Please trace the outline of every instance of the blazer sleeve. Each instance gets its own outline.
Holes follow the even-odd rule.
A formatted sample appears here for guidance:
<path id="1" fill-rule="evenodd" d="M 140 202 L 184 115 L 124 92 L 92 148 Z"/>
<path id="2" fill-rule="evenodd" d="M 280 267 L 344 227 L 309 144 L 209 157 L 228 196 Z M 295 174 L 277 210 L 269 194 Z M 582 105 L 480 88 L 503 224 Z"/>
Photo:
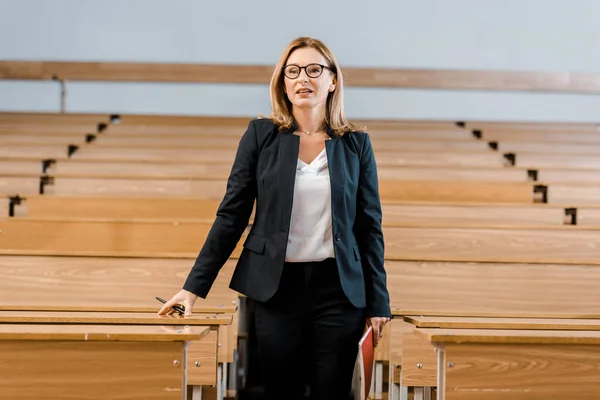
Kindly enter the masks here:
<path id="1" fill-rule="evenodd" d="M 216 217 L 203 246 L 185 282 L 183 288 L 203 298 L 207 296 L 221 268 L 231 255 L 249 222 L 257 192 L 256 175 L 256 169 L 258 157 L 258 149 L 256 129 L 256 121 L 253 120 L 240 140 L 234 162 L 227 182 L 226 193 L 217 210 Z"/>
<path id="2" fill-rule="evenodd" d="M 384 240 L 382 228 L 382 213 L 379 193 L 376 161 L 369 136 L 365 132 L 360 161 L 360 171 L 357 194 L 357 212 L 355 226 L 355 235 L 361 256 L 362 266 L 365 279 L 366 293 L 366 317 L 391 317 L 390 302 L 386 281 L 387 277 L 384 265 Z"/>

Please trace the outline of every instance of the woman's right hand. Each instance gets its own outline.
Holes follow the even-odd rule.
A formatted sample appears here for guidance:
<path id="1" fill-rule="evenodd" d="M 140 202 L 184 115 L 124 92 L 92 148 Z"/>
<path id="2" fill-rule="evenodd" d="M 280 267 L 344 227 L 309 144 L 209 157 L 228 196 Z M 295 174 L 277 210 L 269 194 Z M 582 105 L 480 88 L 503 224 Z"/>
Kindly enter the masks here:
<path id="1" fill-rule="evenodd" d="M 183 306 L 186 316 L 192 314 L 193 306 L 198 296 L 195 294 L 184 289 L 182 289 L 163 305 L 163 307 L 159 310 L 158 315 L 172 315 L 175 311 L 172 306 L 178 305 Z"/>

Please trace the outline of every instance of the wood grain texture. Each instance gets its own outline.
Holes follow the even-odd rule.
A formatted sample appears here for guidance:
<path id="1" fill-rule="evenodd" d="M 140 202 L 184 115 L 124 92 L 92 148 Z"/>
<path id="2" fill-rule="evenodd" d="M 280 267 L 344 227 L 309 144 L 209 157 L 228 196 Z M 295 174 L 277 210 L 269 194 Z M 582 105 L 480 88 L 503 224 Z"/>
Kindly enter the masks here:
<path id="1" fill-rule="evenodd" d="M 536 169 L 550 168 L 569 169 L 600 169 L 600 161 L 597 156 L 589 155 L 575 155 L 573 154 L 563 155 L 558 152 L 554 154 L 548 155 L 547 154 L 525 153 L 518 153 L 516 157 L 516 166 L 521 168 Z"/>
<path id="2" fill-rule="evenodd" d="M 382 166 L 378 167 L 378 176 L 380 180 L 427 181 L 470 181 L 497 182 L 521 182 L 519 183 L 531 182 L 527 174 L 527 170 L 523 169 L 494 167 L 488 168 L 452 167 L 441 167 L 431 166 L 415 167 L 408 165 L 404 166 Z"/>
<path id="3" fill-rule="evenodd" d="M 596 284 L 600 279 L 600 267 L 593 265 L 530 264 L 518 263 L 485 263 L 401 261 L 385 261 L 392 308 L 395 315 L 466 316 L 553 318 L 600 318 L 598 307 L 600 296 Z"/>
<path id="4" fill-rule="evenodd" d="M 437 374 L 437 354 L 435 347 L 428 341 L 426 337 L 414 332 L 402 334 L 402 368 L 401 372 L 402 386 L 415 387 L 432 386 L 436 386 Z"/>
<path id="5" fill-rule="evenodd" d="M 154 313 L 108 312 L 83 312 L 49 311 L 0 311 L 0 323 L 21 324 L 107 324 L 130 325 L 175 325 L 179 326 L 184 325 L 218 326 L 231 324 L 232 318 L 229 314 L 196 314 L 189 316 L 180 316 L 176 315 L 168 316 L 158 316 Z"/>
<path id="6" fill-rule="evenodd" d="M 553 186 L 556 184 L 560 187 L 560 184 L 579 184 L 583 186 L 600 184 L 600 169 L 593 170 L 577 169 L 550 169 L 546 168 L 538 171 L 538 181 Z"/>
<path id="7" fill-rule="evenodd" d="M 47 174 L 52 176 L 89 177 L 115 176 L 130 177 L 147 177 L 177 179 L 207 176 L 214 178 L 227 179 L 231 170 L 231 165 L 224 163 L 165 163 L 140 161 L 136 162 L 118 162 L 96 161 L 74 160 L 70 159 L 56 163 L 47 169 Z"/>
<path id="8" fill-rule="evenodd" d="M 42 173 L 42 168 L 41 161 L 16 161 L 4 159 L 0 159 L 0 174 L 5 176 L 14 175 L 31 175 L 38 174 L 38 175 Z"/>
<path id="9" fill-rule="evenodd" d="M 403 355 L 403 335 L 406 333 L 410 333 L 415 330 L 415 326 L 413 324 L 406 322 L 401 318 L 394 318 L 387 324 L 391 326 L 390 331 L 390 366 L 395 366 L 402 365 Z"/>
<path id="10" fill-rule="evenodd" d="M 487 129 L 482 131 L 482 139 L 488 141 L 498 141 L 500 145 L 504 142 L 512 141 L 550 143 L 559 147 L 562 143 L 583 144 L 591 144 L 595 145 L 600 144 L 600 136 L 597 131 L 586 129 L 582 131 L 579 127 L 574 129 L 554 130 L 543 129 L 533 130 L 516 129 L 500 130 L 491 130 Z"/>
<path id="11" fill-rule="evenodd" d="M 569 154 L 576 155 L 600 155 L 600 143 L 555 142 L 543 141 L 536 142 L 500 141 L 498 144 L 498 151 L 505 152 L 528 153 L 553 155 L 556 154 L 565 155 Z"/>
<path id="12" fill-rule="evenodd" d="M 583 185 L 573 184 L 553 184 L 549 186 L 548 197 L 548 204 L 561 205 L 569 207 L 588 206 L 596 206 L 600 205 L 600 190 L 598 186 L 587 184 Z"/>
<path id="13" fill-rule="evenodd" d="M 157 312 L 161 305 L 154 296 L 167 298 L 179 291 L 193 263 L 193 259 L 174 259 L 83 257 L 4 256 L 0 256 L 0 308 L 7 310 L 55 310 L 138 311 Z M 237 306 L 238 294 L 228 288 L 236 261 L 229 261 L 222 268 L 207 298 L 195 302 L 194 313 L 234 313 Z"/>
<path id="14" fill-rule="evenodd" d="M 188 385 L 217 385 L 217 356 L 218 350 L 217 343 L 218 331 L 213 329 L 200 341 L 194 341 L 189 344 L 188 351 L 187 376 L 187 381 Z M 196 363 L 200 364 L 198 367 Z"/>
<path id="15" fill-rule="evenodd" d="M 0 176 L 0 193 L 3 197 L 19 195 L 24 196 L 22 195 L 39 194 L 40 178 L 35 176 Z"/>
<path id="16" fill-rule="evenodd" d="M 6 145 L 0 146 L 0 157 L 6 159 L 33 158 L 39 159 L 62 158 L 60 157 L 66 158 L 68 154 L 68 145 L 22 145 L 16 144 L 14 145 Z"/>
<path id="17" fill-rule="evenodd" d="M 10 219 L 2 224 L 0 254 L 28 254 L 97 255 L 127 255 L 145 257 L 167 253 L 186 257 L 198 252 L 212 225 L 212 221 L 198 220 L 167 221 L 145 220 L 95 220 L 39 219 L 21 218 L 23 219 Z M 240 254 L 241 243 L 234 253 L 234 257 Z"/>
<path id="18" fill-rule="evenodd" d="M 418 316 L 417 316 L 407 316 L 403 319 L 419 328 L 465 329 L 514 329 L 537 330 L 600 330 L 600 319 L 556 319 L 534 318 L 513 318 L 467 317 Z"/>
<path id="19" fill-rule="evenodd" d="M 273 65 L 241 65 L 153 63 L 78 62 L 20 61 L 0 61 L 0 79 L 23 79 L 48 80 L 54 77 L 69 80 L 114 81 L 234 83 L 268 84 L 273 69 Z M 428 69 L 368 68 L 348 67 L 343 69 L 348 86 L 371 87 L 388 87 L 442 89 L 520 91 L 562 92 L 577 93 L 595 93 L 600 91 L 600 79 L 597 74 L 568 72 L 497 71 Z"/>
<path id="20" fill-rule="evenodd" d="M 540 400 L 564 398 L 575 398 L 596 399 L 600 398 L 600 384 L 598 378 L 600 374 L 600 353 L 597 346 L 575 345 L 446 345 L 446 361 L 454 363 L 453 368 L 446 368 L 446 400 L 469 400 L 473 399 L 496 400 Z"/>
<path id="21" fill-rule="evenodd" d="M 85 144 L 86 140 L 84 133 L 78 136 L 72 135 L 42 135 L 20 134 L 0 134 L 0 146 L 24 145 L 22 146 L 31 145 L 67 145 L 72 144 L 77 145 L 81 145 Z"/>
<path id="22" fill-rule="evenodd" d="M 530 345 L 534 344 L 557 345 L 596 345 L 600 344 L 600 331 L 556 330 L 506 330 L 484 329 L 446 329 L 420 328 L 415 331 L 426 337 L 431 343 L 440 344 L 500 344 L 504 345 L 511 344 L 525 344 Z"/>
<path id="23" fill-rule="evenodd" d="M 534 200 L 532 184 L 516 182 L 488 182 L 416 181 L 403 181 L 379 180 L 379 190 L 382 201 L 414 201 L 437 202 L 480 202 L 533 204 Z"/>
<path id="24" fill-rule="evenodd" d="M 507 227 L 522 226 L 540 227 L 545 226 L 562 226 L 564 222 L 564 209 L 560 207 L 551 207 L 531 205 L 513 207 L 494 205 L 485 206 L 463 205 L 439 205 L 383 204 L 382 209 L 384 224 L 398 223 L 405 225 L 435 227 L 478 227 L 503 226 Z"/>
<path id="25" fill-rule="evenodd" d="M 386 239 L 386 260 L 443 261 L 536 263 L 579 264 L 600 264 L 598 253 L 600 249 L 600 240 L 597 231 L 572 229 L 568 227 L 558 227 L 551 229 L 492 229 L 470 228 L 428 228 L 422 227 L 410 228 L 388 227 L 383 229 Z"/>
<path id="26" fill-rule="evenodd" d="M 5 198 L 4 199 L 0 199 L 0 218 L 4 218 L 8 217 L 9 213 L 9 199 Z"/>
<path id="27" fill-rule="evenodd" d="M 577 224 L 581 226 L 589 226 L 600 227 L 600 209 L 588 208 L 578 208 L 577 213 Z"/>
<path id="28" fill-rule="evenodd" d="M 140 342 L 181 342 L 201 339 L 209 333 L 210 328 L 205 326 L 166 326 L 106 325 L 37 324 L 9 324 L 0 324 L 0 343 L 15 341 L 71 341 L 88 342 L 95 341 L 106 342 L 117 341 Z"/>
<path id="29" fill-rule="evenodd" d="M 63 341 L 59 342 L 37 341 L 30 342 L 16 341 L 0 341 L 0 392 L 3 398 L 9 399 L 32 400 L 42 399 L 56 400 L 68 398 L 75 398 L 83 400 L 96 400 L 112 398 L 128 400 L 162 399 L 182 399 L 183 367 L 174 365 L 174 360 L 182 361 L 183 343 L 76 342 Z"/>
<path id="30" fill-rule="evenodd" d="M 72 218 L 152 219 L 169 218 L 175 220 L 184 219 L 214 219 L 219 202 L 215 200 L 207 200 L 199 198 L 131 198 L 109 197 L 79 197 L 57 196 L 29 196 L 26 200 L 26 216 L 33 218 L 59 217 Z"/>
<path id="31" fill-rule="evenodd" d="M 109 114 L 63 113 L 54 112 L 50 113 L 38 112 L 0 112 L 0 126 L 8 124 L 31 124 L 44 125 L 55 124 L 66 125 L 78 125 L 93 126 L 98 123 L 104 122 L 105 123 L 109 122 Z"/>

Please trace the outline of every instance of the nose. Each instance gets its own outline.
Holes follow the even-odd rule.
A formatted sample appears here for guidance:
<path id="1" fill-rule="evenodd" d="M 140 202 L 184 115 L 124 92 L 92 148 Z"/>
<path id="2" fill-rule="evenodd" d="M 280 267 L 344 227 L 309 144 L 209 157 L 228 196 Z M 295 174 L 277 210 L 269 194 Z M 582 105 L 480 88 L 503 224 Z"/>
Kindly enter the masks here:
<path id="1" fill-rule="evenodd" d="M 301 68 L 300 73 L 297 79 L 301 80 L 303 82 L 308 82 L 309 80 L 309 76 L 307 75 L 306 68 Z"/>

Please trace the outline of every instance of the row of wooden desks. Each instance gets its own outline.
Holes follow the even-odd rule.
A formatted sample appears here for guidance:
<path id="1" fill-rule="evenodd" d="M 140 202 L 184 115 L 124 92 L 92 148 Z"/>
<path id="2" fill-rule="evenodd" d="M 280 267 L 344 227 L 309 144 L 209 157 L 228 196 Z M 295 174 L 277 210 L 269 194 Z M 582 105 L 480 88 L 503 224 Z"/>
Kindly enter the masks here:
<path id="1" fill-rule="evenodd" d="M 400 321 L 393 322 L 402 331 L 401 385 L 423 388 L 437 387 L 437 400 L 505 399 L 526 400 L 573 398 L 600 399 L 600 320 L 581 319 L 500 318 L 407 316 L 404 320 L 409 326 L 400 326 Z M 406 390 L 395 390 L 395 395 L 401 397 L 406 396 Z M 421 390 L 416 390 L 417 398 L 428 398 Z"/>
<path id="2" fill-rule="evenodd" d="M 189 316 L 157 316 L 156 313 L 129 312 L 21 311 L 0 311 L 0 398 L 25 400 L 74 398 L 81 399 L 172 399 L 203 398 L 223 399 L 223 391 L 218 365 L 218 330 L 233 323 L 230 314 L 200 314 Z"/>

